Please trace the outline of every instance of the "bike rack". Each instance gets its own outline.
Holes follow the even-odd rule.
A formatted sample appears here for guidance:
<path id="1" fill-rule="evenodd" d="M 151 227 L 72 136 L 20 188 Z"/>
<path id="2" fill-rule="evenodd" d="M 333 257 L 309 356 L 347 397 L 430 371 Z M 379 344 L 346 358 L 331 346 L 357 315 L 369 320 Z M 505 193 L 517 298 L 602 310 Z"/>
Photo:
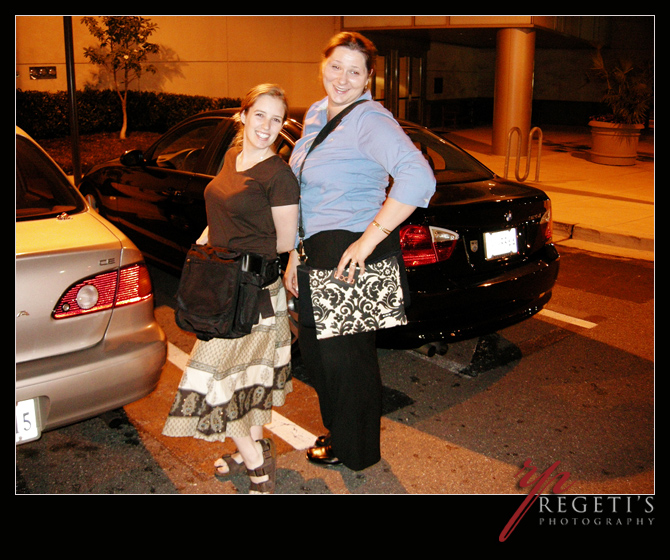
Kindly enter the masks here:
<path id="1" fill-rule="evenodd" d="M 521 183 L 526 180 L 530 171 L 532 144 L 532 139 L 536 132 L 538 133 L 538 153 L 537 157 L 535 181 L 539 181 L 542 143 L 543 135 L 541 129 L 537 127 L 532 128 L 529 133 L 528 142 L 528 150 L 525 176 L 519 177 L 519 172 L 521 153 L 521 130 L 517 127 L 513 127 L 508 134 L 507 147 L 505 163 L 504 178 L 507 179 L 510 154 L 510 147 L 513 134 L 517 132 L 517 156 L 515 172 L 516 180 Z"/>

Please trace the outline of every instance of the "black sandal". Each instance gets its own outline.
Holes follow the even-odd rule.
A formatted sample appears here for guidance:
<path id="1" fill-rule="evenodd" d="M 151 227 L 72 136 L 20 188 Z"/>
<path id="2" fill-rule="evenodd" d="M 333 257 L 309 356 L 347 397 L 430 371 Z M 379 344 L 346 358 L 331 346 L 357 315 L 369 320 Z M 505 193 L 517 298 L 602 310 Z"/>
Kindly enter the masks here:
<path id="1" fill-rule="evenodd" d="M 268 480 L 261 482 L 255 482 L 251 481 L 249 494 L 273 494 L 275 489 L 276 475 L 276 452 L 274 442 L 268 438 L 259 440 L 263 455 L 263 464 L 255 469 L 247 469 L 247 474 L 251 477 L 260 477 L 267 476 Z"/>

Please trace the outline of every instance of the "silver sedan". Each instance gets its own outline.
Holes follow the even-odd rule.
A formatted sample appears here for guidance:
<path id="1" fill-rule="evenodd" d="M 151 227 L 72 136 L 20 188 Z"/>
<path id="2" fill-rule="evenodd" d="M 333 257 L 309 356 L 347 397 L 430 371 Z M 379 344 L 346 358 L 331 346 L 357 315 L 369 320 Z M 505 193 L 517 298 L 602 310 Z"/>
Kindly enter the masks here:
<path id="1" fill-rule="evenodd" d="M 39 438 L 42 431 L 96 416 L 142 398 L 156 387 L 166 359 L 166 337 L 155 319 L 152 283 L 141 253 L 127 237 L 92 209 L 50 157 L 28 135 L 16 128 L 15 310 L 15 361 L 16 445 Z"/>

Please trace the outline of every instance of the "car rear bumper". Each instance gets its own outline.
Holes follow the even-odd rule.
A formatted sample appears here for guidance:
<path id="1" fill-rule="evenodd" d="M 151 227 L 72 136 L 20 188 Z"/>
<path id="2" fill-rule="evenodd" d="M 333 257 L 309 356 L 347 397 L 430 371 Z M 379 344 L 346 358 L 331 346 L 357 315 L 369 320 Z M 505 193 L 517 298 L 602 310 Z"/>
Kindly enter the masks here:
<path id="1" fill-rule="evenodd" d="M 559 264 L 558 252 L 550 245 L 542 257 L 490 278 L 462 287 L 451 286 L 441 290 L 411 292 L 411 305 L 407 308 L 408 325 L 378 332 L 378 344 L 383 347 L 402 348 L 417 348 L 429 342 L 463 340 L 492 333 L 505 327 L 520 322 L 541 310 L 551 298 L 551 292 L 558 276 Z"/>
<path id="2" fill-rule="evenodd" d="M 102 342 L 90 348 L 77 352 L 16 364 L 15 402 L 35 400 L 40 428 L 40 432 L 76 422 L 125 405 L 146 396 L 155 389 L 167 358 L 167 342 L 165 334 L 158 324 L 153 320 L 130 336 L 108 337 Z"/>

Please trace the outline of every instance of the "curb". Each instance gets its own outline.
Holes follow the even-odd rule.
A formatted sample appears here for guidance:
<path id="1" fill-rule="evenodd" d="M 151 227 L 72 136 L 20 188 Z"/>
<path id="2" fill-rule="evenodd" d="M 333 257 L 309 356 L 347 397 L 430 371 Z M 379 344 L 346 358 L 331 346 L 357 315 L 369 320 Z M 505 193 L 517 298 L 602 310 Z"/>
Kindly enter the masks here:
<path id="1" fill-rule="evenodd" d="M 553 226 L 554 234 L 564 238 L 629 249 L 654 252 L 654 239 L 640 237 L 628 234 L 621 234 L 599 230 L 590 226 L 586 226 L 579 224 L 571 224 L 554 222 Z"/>

